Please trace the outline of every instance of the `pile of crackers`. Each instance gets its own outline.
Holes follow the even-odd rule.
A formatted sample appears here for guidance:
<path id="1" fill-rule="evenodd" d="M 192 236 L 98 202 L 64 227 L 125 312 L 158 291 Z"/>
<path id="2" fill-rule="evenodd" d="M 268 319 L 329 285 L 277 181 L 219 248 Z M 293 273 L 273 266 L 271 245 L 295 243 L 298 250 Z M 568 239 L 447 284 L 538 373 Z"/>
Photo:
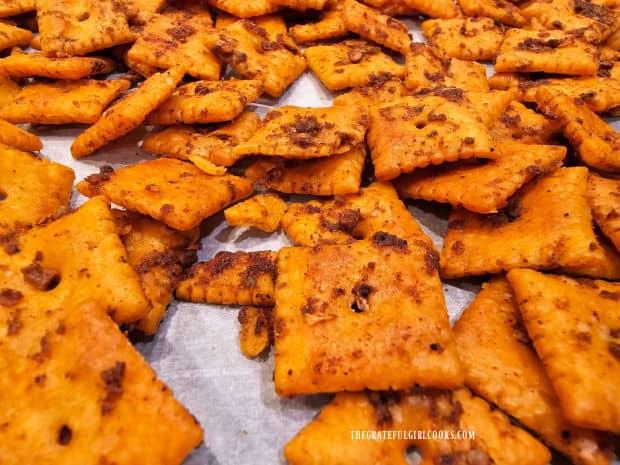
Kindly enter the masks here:
<path id="1" fill-rule="evenodd" d="M 406 452 L 416 448 L 423 464 L 546 465 L 554 450 L 578 465 L 610 465 L 620 428 L 620 135 L 602 118 L 620 109 L 620 3 L 616 0 L 362 0 L 124 0 L 0 0 L 0 269 L 0 463 L 179 465 L 203 439 L 203 430 L 132 346 L 132 337 L 154 335 L 172 299 L 240 306 L 240 349 L 251 358 L 275 348 L 274 386 L 280 396 L 336 393 L 322 413 L 283 447 L 290 465 L 404 464 Z M 70 149 L 79 160 L 146 124 L 151 131 L 141 147 L 158 157 L 118 169 L 107 166 L 77 183 L 77 191 L 90 199 L 75 210 L 70 207 L 75 172 L 36 153 L 46 148 L 30 130 L 35 125 L 85 125 Z M 220 252 L 206 262 L 196 263 L 203 221 L 223 211 L 228 225 L 286 234 L 292 245 L 278 251 Z M 260 118 L 251 105 L 264 95 L 277 100 L 303 73 L 311 73 L 335 96 L 332 107 L 281 106 Z M 452 206 L 441 252 L 421 228 L 402 199 L 423 200 L 430 211 L 440 203 Z M 451 328 L 441 280 L 484 280 L 480 293 Z M 359 441 L 350 432 L 356 430 L 445 431 L 444 435 Z M 411 21 L 420 22 L 426 42 L 414 42 L 408 32 Z"/>

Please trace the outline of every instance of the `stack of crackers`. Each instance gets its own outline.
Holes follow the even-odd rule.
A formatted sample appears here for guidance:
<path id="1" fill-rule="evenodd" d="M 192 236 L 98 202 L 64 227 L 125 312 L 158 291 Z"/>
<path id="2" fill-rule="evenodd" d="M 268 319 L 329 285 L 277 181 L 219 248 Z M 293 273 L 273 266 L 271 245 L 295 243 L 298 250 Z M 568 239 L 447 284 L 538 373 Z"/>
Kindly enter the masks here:
<path id="1" fill-rule="evenodd" d="M 416 448 L 423 464 L 547 465 L 553 449 L 578 465 L 610 465 L 620 417 L 620 136 L 602 117 L 620 109 L 620 3 L 613 0 L 363 0 L 178 0 L 0 0 L 0 299 L 0 464 L 180 464 L 203 439 L 203 430 L 132 346 L 133 335 L 154 335 L 172 299 L 240 306 L 240 349 L 250 358 L 275 348 L 274 388 L 282 396 L 335 393 L 330 404 L 283 448 L 290 465 L 404 464 L 406 451 Z M 77 191 L 90 199 L 77 208 L 70 207 L 75 175 L 71 169 L 44 158 L 45 144 L 30 131 L 34 125 L 86 125 L 70 147 L 73 158 L 82 159 L 142 126 L 156 129 L 143 142 L 143 149 L 159 157 L 117 169 L 107 166 L 77 183 Z M 203 221 L 223 211 L 227 224 L 272 233 L 282 229 L 293 244 L 278 251 L 220 252 L 206 262 L 196 263 Z M 330 107 L 275 106 L 262 119 L 251 104 L 264 95 L 274 103 L 303 73 L 312 73 L 335 98 Z M 452 207 L 441 251 L 426 235 L 402 199 L 442 203 Z M 481 291 L 451 328 L 441 280 L 483 280 Z M 444 431 L 445 435 L 409 436 L 357 441 L 352 430 Z M 413 42 L 403 19 L 420 22 L 426 42 Z"/>

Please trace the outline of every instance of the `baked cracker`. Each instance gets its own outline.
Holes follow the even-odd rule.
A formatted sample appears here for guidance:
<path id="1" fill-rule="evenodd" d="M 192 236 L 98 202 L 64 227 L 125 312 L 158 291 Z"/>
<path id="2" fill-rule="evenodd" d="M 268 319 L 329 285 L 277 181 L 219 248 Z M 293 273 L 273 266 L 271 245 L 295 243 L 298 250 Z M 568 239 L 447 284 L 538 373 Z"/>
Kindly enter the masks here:
<path id="1" fill-rule="evenodd" d="M 23 53 L 20 51 L 15 51 L 5 58 L 0 59 L 0 72 L 6 75 L 19 78 L 35 76 L 63 80 L 77 80 L 98 74 L 107 74 L 113 71 L 116 66 L 112 60 L 104 58 L 94 57 L 73 57 L 59 58 L 49 57 L 40 53 Z"/>
<path id="2" fill-rule="evenodd" d="M 470 17 L 488 17 L 504 24 L 517 27 L 521 27 L 525 25 L 527 21 L 525 17 L 521 14 L 519 7 L 510 1 L 504 0 L 458 0 L 458 3 L 466 15 Z"/>
<path id="3" fill-rule="evenodd" d="M 0 119 L 0 144 L 23 151 L 39 151 L 43 145 L 39 137 L 26 131 L 23 129 L 10 123 Z"/>
<path id="4" fill-rule="evenodd" d="M 267 193 L 257 195 L 226 209 L 224 215 L 227 222 L 232 226 L 252 227 L 267 232 L 272 232 L 277 230 L 280 226 L 280 221 L 286 210 L 287 206 L 283 199 L 275 193 Z"/>
<path id="5" fill-rule="evenodd" d="M 23 29 L 6 22 L 0 21 L 0 50 L 8 49 L 17 46 L 21 46 L 28 45 L 32 37 L 32 32 L 26 29 Z"/>
<path id="6" fill-rule="evenodd" d="M 15 16 L 35 10 L 35 0 L 0 0 L 0 17 L 8 17 Z"/>
<path id="7" fill-rule="evenodd" d="M 491 127 L 491 134 L 495 140 L 508 142 L 512 141 L 521 144 L 544 144 L 549 142 L 552 136 L 561 131 L 561 126 L 558 120 L 550 119 L 539 113 L 527 107 L 520 102 L 515 100 L 510 103 L 497 119 L 495 118 Z"/>
<path id="8" fill-rule="evenodd" d="M 271 346 L 273 337 L 272 308 L 244 307 L 239 312 L 237 317 L 240 324 L 239 337 L 239 343 L 241 351 L 246 357 L 255 358 L 265 351 Z"/>
<path id="9" fill-rule="evenodd" d="M 323 40 L 338 39 L 345 36 L 348 32 L 344 22 L 343 13 L 343 2 L 340 0 L 333 0 L 327 4 L 321 15 L 319 20 L 313 23 L 303 24 L 297 24 L 289 28 L 289 33 L 297 44 L 303 44 L 312 43 Z"/>
<path id="10" fill-rule="evenodd" d="M 604 178 L 595 174 L 590 173 L 588 177 L 588 200 L 591 207 L 594 220 L 603 233 L 614 245 L 619 252 L 620 250 L 620 180 Z"/>
<path id="11" fill-rule="evenodd" d="M 279 8 L 279 6 L 269 0 L 253 0 L 249 2 L 245 0 L 207 0 L 208 4 L 232 15 L 238 18 L 250 18 L 265 15 L 276 12 Z"/>

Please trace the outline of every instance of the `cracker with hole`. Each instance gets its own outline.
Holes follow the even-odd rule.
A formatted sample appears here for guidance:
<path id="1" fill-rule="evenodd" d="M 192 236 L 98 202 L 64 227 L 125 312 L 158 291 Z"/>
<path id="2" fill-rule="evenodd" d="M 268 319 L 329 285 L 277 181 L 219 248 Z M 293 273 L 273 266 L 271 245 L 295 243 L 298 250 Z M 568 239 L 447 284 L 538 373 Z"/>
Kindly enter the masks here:
<path id="1" fill-rule="evenodd" d="M 202 441 L 203 433 L 195 418 L 175 399 L 171 390 L 160 380 L 141 355 L 98 304 L 68 299 L 44 311 L 40 308 L 25 305 L 18 314 L 22 323 L 15 334 L 7 324 L 11 310 L 0 306 L 0 330 L 4 336 L 0 356 L 3 374 L 0 384 L 3 394 L 0 404 L 2 421 L 5 426 L 0 433 L 6 465 L 49 462 L 61 465 L 76 463 L 111 463 L 127 465 L 142 461 L 164 465 L 178 465 Z"/>
<path id="2" fill-rule="evenodd" d="M 440 52 L 444 56 L 465 60 L 492 61 L 499 51 L 504 37 L 504 27 L 495 23 L 492 19 L 481 17 L 468 18 L 440 19 L 423 21 L 421 28 L 430 45 Z"/>
<path id="3" fill-rule="evenodd" d="M 254 307 L 244 307 L 239 312 L 237 317 L 240 324 L 239 335 L 239 343 L 241 351 L 247 358 L 255 358 L 266 351 L 272 345 L 273 333 L 272 308 L 268 307 L 264 308 Z"/>
<path id="4" fill-rule="evenodd" d="M 561 132 L 561 126 L 558 120 L 548 118 L 541 114 L 527 107 L 517 100 L 511 102 L 501 114 L 494 120 L 490 130 L 491 134 L 495 140 L 506 142 L 512 141 L 521 144 L 544 144 L 549 142 L 553 135 Z"/>
<path id="5" fill-rule="evenodd" d="M 28 45 L 33 36 L 31 31 L 17 27 L 7 22 L 0 21 L 0 50 L 3 50 L 18 46 L 23 46 Z"/>
<path id="6" fill-rule="evenodd" d="M 265 117 L 261 128 L 247 141 L 240 144 L 234 149 L 234 153 L 239 156 L 255 154 L 269 156 L 276 156 L 294 159 L 306 159 L 346 153 L 363 144 L 368 123 L 367 115 L 339 106 L 316 108 L 308 108 L 292 106 L 285 106 L 269 111 Z"/>
<path id="7" fill-rule="evenodd" d="M 313 23 L 297 24 L 289 28 L 289 33 L 297 44 L 305 44 L 332 39 L 338 39 L 346 36 L 348 32 L 344 22 L 343 13 L 343 2 L 340 0 L 330 0 L 322 12 L 319 20 Z"/>
<path id="8" fill-rule="evenodd" d="M 380 76 L 399 77 L 404 75 L 404 67 L 395 62 L 392 58 L 383 52 L 378 46 L 372 45 L 362 40 L 348 40 L 330 45 L 318 45 L 307 48 L 304 52 L 309 67 L 327 89 L 334 91 L 354 87 L 366 86 Z"/>
<path id="9" fill-rule="evenodd" d="M 138 212 L 160 221 L 174 229 L 188 231 L 196 227 L 205 219 L 229 205 L 250 195 L 252 188 L 251 182 L 243 178 L 227 174 L 222 176 L 209 176 L 193 164 L 170 158 L 161 158 L 140 163 L 116 170 L 104 166 L 99 173 L 87 177 L 78 184 L 77 189 L 85 196 L 103 195 L 112 202 L 129 210 Z"/>
<path id="10" fill-rule="evenodd" d="M 198 79 L 211 80 L 219 79 L 221 72 L 221 64 L 210 49 L 217 38 L 217 32 L 212 26 L 212 19 L 208 10 L 195 4 L 181 10 L 170 8 L 161 13 L 151 16 L 140 35 L 128 52 L 127 57 L 130 61 L 145 66 L 161 69 L 167 69 L 181 64 L 185 69 L 186 73 Z"/>
<path id="11" fill-rule="evenodd" d="M 124 210 L 114 210 L 113 214 L 119 236 L 127 252 L 128 263 L 135 269 L 146 298 L 149 302 L 149 309 L 134 329 L 147 336 L 155 334 L 169 304 L 172 300 L 175 287 L 182 277 L 184 270 L 196 261 L 196 251 L 199 247 L 199 232 L 197 228 L 184 232 L 176 231 L 159 222 L 140 214 Z"/>
<path id="12" fill-rule="evenodd" d="M 495 70 L 502 73 L 509 72 L 541 72 L 568 75 L 596 75 L 599 68 L 599 53 L 596 47 L 578 39 L 574 36 L 561 31 L 530 31 L 522 29 L 508 29 L 495 62 Z"/>
<path id="13" fill-rule="evenodd" d="M 0 118 L 16 124 L 24 123 L 57 125 L 62 124 L 91 124 L 96 122 L 106 107 L 123 91 L 130 87 L 130 82 L 124 79 L 117 79 L 113 80 L 91 80 L 40 82 L 35 82 L 24 87 L 20 91 L 11 102 L 0 108 Z"/>
<path id="14" fill-rule="evenodd" d="M 427 16 L 431 18 L 453 18 L 460 15 L 459 9 L 453 1 L 447 0 L 404 0 L 403 2 L 406 7 Z"/>
<path id="15" fill-rule="evenodd" d="M 0 144 L 23 151 L 39 151 L 43 146 L 41 139 L 37 136 L 19 127 L 0 119 Z"/>
<path id="16" fill-rule="evenodd" d="M 358 148 L 347 153 L 323 158 L 304 160 L 289 160 L 272 157 L 261 158 L 253 163 L 246 172 L 247 177 L 263 187 L 285 193 L 322 196 L 339 195 L 357 193 L 360 188 L 362 172 L 365 164 L 366 154 L 364 149 Z"/>
<path id="17" fill-rule="evenodd" d="M 207 129 L 199 129 L 183 126 L 172 126 L 150 136 L 144 140 L 143 149 L 151 153 L 185 160 L 189 157 L 201 157 L 217 165 L 224 166 L 232 166 L 238 159 L 232 149 L 239 144 L 247 140 L 257 131 L 261 123 L 260 119 L 257 114 L 250 112 L 244 112 L 229 124 L 215 130 Z"/>
<path id="18" fill-rule="evenodd" d="M 219 38 L 214 46 L 213 51 L 221 60 L 229 65 L 244 78 L 261 81 L 265 92 L 273 97 L 278 97 L 306 70 L 306 61 L 287 31 L 286 25 L 280 16 L 265 16 L 251 20 L 240 20 L 219 31 Z"/>
<path id="19" fill-rule="evenodd" d="M 284 447 L 284 455 L 290 465 L 351 465 L 406 464 L 410 462 L 408 451 L 417 450 L 423 455 L 422 465 L 439 464 L 465 464 L 544 465 L 549 462 L 551 455 L 547 448 L 525 431 L 513 424 L 507 416 L 464 388 L 453 391 L 418 389 L 399 393 L 389 392 L 339 393 L 299 434 Z M 461 436 L 455 439 L 442 439 L 437 435 L 409 434 L 396 434 L 390 435 L 391 431 L 441 431 L 450 437 Z M 463 431 L 475 431 L 475 438 L 462 434 Z M 375 431 L 385 436 L 373 435 Z"/>
<path id="20" fill-rule="evenodd" d="M 507 25 L 518 27 L 522 27 L 526 24 L 527 20 L 521 13 L 519 7 L 512 2 L 505 0 L 458 0 L 459 5 L 465 14 L 470 17 L 487 17 Z"/>
<path id="21" fill-rule="evenodd" d="M 603 233 L 614 245 L 619 252 L 620 250 L 620 180 L 614 179 L 604 178 L 590 172 L 588 179 L 588 200 L 591 207 L 594 220 Z"/>
<path id="22" fill-rule="evenodd" d="M 386 74 L 382 74 L 373 79 L 366 85 L 362 87 L 356 87 L 335 97 L 332 103 L 336 106 L 346 106 L 350 107 L 356 105 L 365 108 L 380 104 L 406 96 L 410 94 L 402 78 L 395 78 Z"/>
<path id="23" fill-rule="evenodd" d="M 237 305 L 250 305 L 262 307 L 270 307 L 274 305 L 277 253 L 270 251 L 248 252 L 239 251 L 235 252 L 223 251 L 217 253 L 212 259 L 194 265 L 189 271 L 187 277 L 178 284 L 175 293 L 178 299 L 194 302 L 202 302 L 214 304 Z"/>
<path id="24" fill-rule="evenodd" d="M 130 28 L 123 8 L 119 8 L 115 5 L 114 0 L 37 0 L 37 19 L 40 37 L 41 49 L 46 54 L 56 56 L 80 56 L 135 40 L 135 34 Z"/>
<path id="25" fill-rule="evenodd" d="M 278 255 L 274 324 L 275 352 L 274 380 L 276 392 L 282 396 L 344 391 L 405 389 L 415 384 L 444 388 L 458 387 L 464 380 L 450 327 L 438 273 L 439 255 L 427 241 L 416 239 L 407 240 L 380 231 L 368 239 L 344 245 L 326 245 L 312 248 L 292 247 L 281 249 Z"/>
<path id="26" fill-rule="evenodd" d="M 51 79 L 68 80 L 77 80 L 86 78 L 92 75 L 103 74 L 107 74 L 113 71 L 117 65 L 111 60 L 106 58 L 94 57 L 71 57 L 59 58 L 49 57 L 40 53 L 23 53 L 20 51 L 15 51 L 7 57 L 0 59 L 0 72 L 8 76 L 21 78 L 24 77 L 43 77 Z"/>
<path id="27" fill-rule="evenodd" d="M 355 241 L 352 233 L 360 219 L 360 210 L 345 208 L 333 208 L 332 203 L 322 203 L 315 200 L 302 203 L 293 203 L 289 205 L 281 220 L 282 229 L 290 240 L 296 245 L 311 246 L 326 244 L 346 244 Z"/>
<path id="28" fill-rule="evenodd" d="M 128 262 L 126 251 L 117 234 L 113 218 L 106 201 L 101 196 L 86 202 L 75 211 L 45 225 L 33 228 L 21 235 L 4 237 L 3 246 L 0 250 L 0 260 L 5 266 L 0 284 L 0 288 L 14 289 L 21 296 L 17 304 L 31 309 L 53 309 L 69 299 L 73 303 L 89 299 L 94 300 L 102 306 L 118 324 L 133 325 L 146 315 L 149 306 L 141 287 L 137 274 Z"/>
<path id="29" fill-rule="evenodd" d="M 287 208 L 287 204 L 278 194 L 271 193 L 257 195 L 224 210 L 224 216 L 227 222 L 232 226 L 250 227 L 267 232 L 275 232 L 280 226 L 280 221 Z"/>
<path id="30" fill-rule="evenodd" d="M 478 162 L 452 165 L 448 164 L 415 171 L 398 179 L 395 184 L 402 197 L 447 203 L 457 207 L 462 207 L 470 211 L 485 214 L 495 213 L 506 206 L 514 193 L 533 178 L 554 171 L 560 167 L 566 155 L 566 148 L 562 146 L 506 143 L 497 146 L 501 155 L 497 159 L 482 163 Z"/>
<path id="31" fill-rule="evenodd" d="M 541 87 L 537 93 L 537 105 L 545 113 L 559 120 L 563 127 L 564 134 L 576 150 L 580 158 L 586 165 L 600 170 L 612 172 L 620 172 L 620 136 L 613 127 L 592 111 L 584 104 L 578 104 L 571 97 Z"/>
<path id="32" fill-rule="evenodd" d="M 455 324 L 453 330 L 465 374 L 465 381 L 468 387 L 516 419 L 524 426 L 540 435 L 543 440 L 578 464 L 589 465 L 610 465 L 608 451 L 594 432 L 574 427 L 565 420 L 556 394 L 543 365 L 532 346 L 510 287 L 505 278 L 497 278 L 483 285 L 482 289 Z"/>
<path id="33" fill-rule="evenodd" d="M 279 6 L 270 0 L 254 0 L 250 2 L 243 0 L 207 0 L 208 4 L 234 16 L 238 18 L 250 18 L 265 15 L 276 12 L 279 8 Z"/>
<path id="34" fill-rule="evenodd" d="M 370 109 L 370 123 L 367 139 L 376 177 L 380 180 L 392 180 L 401 174 L 411 172 L 418 168 L 464 159 L 478 158 L 496 158 L 497 154 L 485 125 L 476 117 L 476 113 L 469 108 L 461 91 L 459 102 L 436 96 L 405 97 Z"/>
<path id="35" fill-rule="evenodd" d="M 35 0 L 0 0 L 0 17 L 8 17 L 15 16 L 35 10 Z"/>
<path id="36" fill-rule="evenodd" d="M 553 385 L 566 419 L 573 424 L 581 427 L 616 432 L 620 431 L 620 408 L 617 402 L 620 392 L 620 316 L 617 311 L 620 300 L 620 284 L 596 280 L 577 280 L 559 275 L 547 275 L 531 270 L 520 269 L 511 271 L 508 276 L 527 331 Z"/>
<path id="37" fill-rule="evenodd" d="M 432 48 L 425 44 L 416 42 L 411 44 L 410 50 L 406 55 L 406 85 L 409 89 L 419 91 L 425 89 L 441 87 L 452 87 L 470 90 L 489 90 L 485 67 L 480 63 L 454 58 L 441 58 Z"/>
<path id="38" fill-rule="evenodd" d="M 359 35 L 365 39 L 372 41 L 394 51 L 404 54 L 406 53 L 411 42 L 411 38 L 406 25 L 400 21 L 390 16 L 381 13 L 375 9 L 353 0 L 344 0 L 343 15 L 345 25 L 349 31 Z"/>
<path id="39" fill-rule="evenodd" d="M 147 123 L 159 125 L 186 124 L 204 124 L 229 121 L 241 114 L 246 106 L 258 98 L 262 92 L 261 82 L 257 80 L 233 80 L 222 81 L 196 81 L 181 86 L 147 118 Z"/>
<path id="40" fill-rule="evenodd" d="M 16 231 L 28 228 L 44 220 L 55 217 L 68 209 L 75 175 L 72 169 L 38 156 L 12 149 L 0 149 L 0 236 Z M 0 123 L 0 134 L 6 135 L 2 128 Z"/>
<path id="41" fill-rule="evenodd" d="M 453 278 L 473 275 L 494 274 L 515 268 L 526 267 L 545 270 L 561 268 L 572 269 L 575 274 L 614 279 L 620 277 L 620 257 L 609 250 L 600 243 L 593 229 L 591 212 L 586 197 L 588 171 L 585 167 L 563 168 L 533 181 L 526 186 L 498 214 L 480 215 L 457 207 L 450 216 L 444 241 L 442 257 L 442 277 Z"/>
<path id="42" fill-rule="evenodd" d="M 144 122 L 148 114 L 164 102 L 172 93 L 185 74 L 183 69 L 177 67 L 164 72 L 155 74 L 145 80 L 139 88 L 106 110 L 96 122 L 78 136 L 71 145 L 71 153 L 74 158 L 79 159 L 91 154 L 110 142 L 131 132 Z"/>

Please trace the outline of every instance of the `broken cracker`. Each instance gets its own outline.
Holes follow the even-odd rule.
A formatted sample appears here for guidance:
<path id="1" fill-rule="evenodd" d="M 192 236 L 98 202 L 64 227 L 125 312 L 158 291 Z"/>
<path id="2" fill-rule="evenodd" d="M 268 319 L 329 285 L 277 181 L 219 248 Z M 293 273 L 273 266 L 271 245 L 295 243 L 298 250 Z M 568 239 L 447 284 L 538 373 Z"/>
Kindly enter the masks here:
<path id="1" fill-rule="evenodd" d="M 279 6 L 269 0 L 254 0 L 250 2 L 243 0 L 207 0 L 208 4 L 232 15 L 238 18 L 250 18 L 265 15 L 276 12 L 279 8 Z"/>
<path id="2" fill-rule="evenodd" d="M 239 343 L 241 351 L 246 357 L 255 358 L 268 349 L 272 343 L 273 335 L 272 308 L 244 307 L 239 312 L 237 317 L 240 324 L 239 337 Z"/>
<path id="3" fill-rule="evenodd" d="M 283 199 L 276 194 L 270 193 L 257 195 L 226 209 L 224 215 L 227 222 L 232 226 L 252 227 L 267 232 L 272 232 L 277 230 L 280 225 L 280 221 L 286 210 L 287 206 Z"/>
<path id="4" fill-rule="evenodd" d="M 521 13 L 519 7 L 510 1 L 504 0 L 458 0 L 458 3 L 468 17 L 485 17 L 493 19 L 507 25 L 518 27 L 522 27 L 526 24 L 527 20 Z"/>
<path id="5" fill-rule="evenodd" d="M 0 17 L 8 17 L 15 16 L 35 10 L 35 0 L 0 0 Z"/>
<path id="6" fill-rule="evenodd" d="M 32 37 L 32 32 L 26 29 L 20 28 L 6 22 L 0 21 L 0 50 L 8 49 L 17 46 L 23 46 L 28 44 Z"/>
<path id="7" fill-rule="evenodd" d="M 329 2 L 317 22 L 306 24 L 297 24 L 289 28 L 289 32 L 291 36 L 297 44 L 303 44 L 316 42 L 322 40 L 337 39 L 345 36 L 348 32 L 344 22 L 343 13 L 343 2 L 339 0 Z"/>
<path id="8" fill-rule="evenodd" d="M 590 173 L 588 177 L 588 198 L 594 220 L 606 237 L 610 239 L 618 251 L 620 251 L 620 180 L 604 178 L 595 174 Z"/>
<path id="9" fill-rule="evenodd" d="M 483 163 L 458 164 L 454 166 L 448 164 L 416 171 L 412 174 L 403 176 L 396 181 L 396 187 L 402 197 L 441 202 L 463 207 L 470 211 L 485 214 L 494 213 L 507 205 L 510 197 L 521 187 L 535 177 L 558 169 L 566 155 L 566 148 L 562 146 L 517 144 L 513 143 L 506 143 L 498 146 L 500 156 L 494 160 Z"/>
<path id="10" fill-rule="evenodd" d="M 150 113 L 168 98 L 185 74 L 182 68 L 176 67 L 164 72 L 155 74 L 147 79 L 143 84 L 132 93 L 106 110 L 94 124 L 79 135 L 73 142 L 71 146 L 71 153 L 74 158 L 81 158 L 91 154 L 108 143 L 130 132 L 143 123 L 146 117 Z"/>
<path id="11" fill-rule="evenodd" d="M 339 95 L 334 98 L 333 103 L 336 106 L 349 106 L 357 105 L 363 108 L 366 108 L 392 100 L 409 95 L 409 91 L 405 85 L 403 78 L 395 78 L 385 75 L 381 75 L 362 87 L 356 87 L 345 93 Z"/>
<path id="12" fill-rule="evenodd" d="M 369 239 L 343 245 L 328 245 L 311 248 L 291 247 L 280 250 L 278 257 L 274 321 L 275 355 L 274 379 L 276 392 L 282 396 L 343 391 L 405 389 L 415 384 L 446 388 L 458 387 L 463 380 L 437 271 L 439 256 L 427 241 L 412 239 L 408 241 L 384 232 L 377 232 Z"/>
<path id="13" fill-rule="evenodd" d="M 153 112 L 149 116 L 147 120 L 149 124 L 165 125 L 178 124 L 193 124 L 198 123 L 202 124 L 218 122 L 229 121 L 241 114 L 245 106 L 257 99 L 262 94 L 262 86 L 259 80 L 237 80 L 233 79 L 225 81 L 196 81 L 181 86 Z"/>
<path id="14" fill-rule="evenodd" d="M 41 139 L 35 135 L 30 133 L 19 127 L 0 119 L 0 143 L 13 148 L 23 151 L 39 151 L 43 145 Z"/>
<path id="15" fill-rule="evenodd" d="M 562 130 L 559 121 L 550 119 L 539 113 L 527 107 L 520 102 L 515 100 L 509 104 L 499 117 L 495 119 L 491 127 L 491 133 L 494 138 L 499 141 L 513 141 L 522 144 L 546 144 L 552 136 Z"/>
<path id="16" fill-rule="evenodd" d="M 251 181 L 231 175 L 215 176 L 208 175 L 192 164 L 169 158 L 161 158 L 140 163 L 116 170 L 104 166 L 99 173 L 87 177 L 77 185 L 77 189 L 85 196 L 103 195 L 112 202 L 129 210 L 140 212 L 164 223 L 174 229 L 187 231 L 196 227 L 206 218 L 218 212 L 230 204 L 248 196 L 252 191 Z"/>
<path id="17" fill-rule="evenodd" d="M 274 305 L 274 289 L 276 277 L 276 252 L 267 251 L 251 252 L 233 252 L 223 251 L 218 253 L 209 261 L 196 264 L 189 271 L 187 277 L 178 284 L 175 293 L 177 298 L 193 302 L 202 302 L 214 304 L 251 305 L 263 307 L 269 307 Z"/>
<path id="18" fill-rule="evenodd" d="M 347 208 L 332 208 L 330 203 L 325 204 L 314 200 L 302 203 L 291 203 L 281 219 L 281 225 L 288 238 L 295 244 L 305 246 L 313 246 L 323 244 L 345 244 L 353 242 L 355 239 L 352 234 L 361 216 L 359 210 Z"/>
<path id="19" fill-rule="evenodd" d="M 328 90 L 339 90 L 351 87 L 358 87 L 368 85 L 379 79 L 383 80 L 404 75 L 404 68 L 387 55 L 378 47 L 361 40 L 347 40 L 340 43 L 329 45 L 320 45 L 307 48 L 304 52 L 309 67 Z"/>
<path id="20" fill-rule="evenodd" d="M 0 59 L 0 72 L 8 76 L 17 77 L 30 77 L 35 76 L 63 80 L 79 80 L 97 74 L 107 74 L 114 70 L 116 66 L 113 61 L 105 58 L 93 57 L 73 57 L 59 58 L 49 57 L 40 53 L 23 53 L 20 51 L 15 51 L 7 57 Z"/>
<path id="21" fill-rule="evenodd" d="M 588 280 L 577 280 L 557 275 L 547 275 L 531 270 L 520 269 L 511 271 L 508 276 L 527 331 L 552 383 L 567 421 L 577 426 L 615 432 L 620 431 L 620 410 L 617 400 L 620 395 L 620 317 L 617 310 L 620 299 L 620 285 L 604 281 Z"/>

